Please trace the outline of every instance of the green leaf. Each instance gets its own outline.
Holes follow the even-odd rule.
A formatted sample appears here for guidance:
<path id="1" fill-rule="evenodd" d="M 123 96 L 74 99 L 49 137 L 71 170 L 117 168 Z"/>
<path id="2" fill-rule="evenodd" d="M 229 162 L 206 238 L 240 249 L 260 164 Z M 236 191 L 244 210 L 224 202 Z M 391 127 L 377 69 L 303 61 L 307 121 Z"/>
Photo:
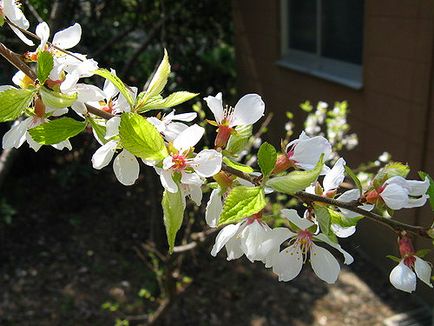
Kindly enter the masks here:
<path id="1" fill-rule="evenodd" d="M 244 149 L 252 135 L 252 125 L 244 125 L 242 126 L 237 126 L 235 129 L 235 133 L 231 135 L 228 141 L 226 148 L 226 152 L 227 152 L 231 155 L 236 155 L 242 151 Z"/>
<path id="2" fill-rule="evenodd" d="M 329 211 L 326 207 L 317 205 L 314 205 L 315 215 L 317 221 L 320 227 L 321 232 L 328 236 L 331 232 L 330 225 L 331 227 L 331 217 Z"/>
<path id="3" fill-rule="evenodd" d="M 45 87 L 41 87 L 40 89 L 40 93 L 43 103 L 48 106 L 54 108 L 64 108 L 69 107 L 76 101 L 77 97 L 77 93 L 75 93 L 71 95 L 61 93 L 50 90 L 49 89 Z"/>
<path id="4" fill-rule="evenodd" d="M 29 106 L 34 94 L 34 90 L 18 89 L 7 89 L 7 90 L 0 92 L 0 122 L 2 122 L 14 120 L 20 116 Z"/>
<path id="5" fill-rule="evenodd" d="M 398 162 L 390 162 L 380 170 L 374 178 L 373 183 L 375 188 L 382 186 L 385 181 L 390 178 L 396 176 L 400 176 L 404 178 L 406 178 L 410 170 L 409 165 Z"/>
<path id="6" fill-rule="evenodd" d="M 247 173 L 251 173 L 255 170 L 249 166 L 242 164 L 238 162 L 235 162 L 226 157 L 223 157 L 223 162 L 228 166 L 240 171 Z"/>
<path id="7" fill-rule="evenodd" d="M 38 53 L 37 68 L 37 76 L 39 81 L 41 85 L 43 85 L 47 79 L 50 73 L 53 68 L 54 63 L 52 55 L 47 51 L 43 51 Z"/>
<path id="8" fill-rule="evenodd" d="M 398 257 L 391 255 L 389 255 L 385 256 L 393 261 L 398 262 L 396 263 L 400 263 L 401 259 Z"/>
<path id="9" fill-rule="evenodd" d="M 331 223 L 339 225 L 343 227 L 349 227 L 357 225 L 358 221 L 359 221 L 365 217 L 361 216 L 357 216 L 350 218 L 345 216 L 341 213 L 332 209 L 328 208 L 327 208 L 329 212 L 331 219 Z"/>
<path id="10" fill-rule="evenodd" d="M 5 21 L 4 20 L 4 16 L 0 15 L 0 27 L 2 27 L 3 26 Z"/>
<path id="11" fill-rule="evenodd" d="M 159 96 L 167 83 L 170 73 L 171 69 L 167 52 L 165 48 L 163 58 L 159 66 L 153 76 L 146 91 L 140 98 L 136 107 L 141 108 L 146 104 L 147 104 L 149 99 Z"/>
<path id="12" fill-rule="evenodd" d="M 181 191 L 175 193 L 171 193 L 165 190 L 162 199 L 162 204 L 164 216 L 164 224 L 166 229 L 166 233 L 169 247 L 169 252 L 173 253 L 176 235 L 182 224 L 184 214 L 185 206 L 185 200 L 183 195 Z"/>
<path id="13" fill-rule="evenodd" d="M 266 185 L 270 187 L 279 192 L 287 194 L 293 194 L 297 192 L 305 189 L 309 186 L 316 181 L 322 170 L 323 166 L 323 153 L 321 157 L 314 169 L 307 171 L 295 171 L 291 172 L 284 176 L 271 178 L 271 179 L 267 181 Z"/>
<path id="14" fill-rule="evenodd" d="M 107 141 L 105 138 L 106 133 L 106 129 L 105 125 L 99 124 L 96 120 L 89 116 L 87 117 L 87 121 L 89 121 L 94 133 L 100 142 L 104 144 L 108 142 Z"/>
<path id="15" fill-rule="evenodd" d="M 120 92 L 125 98 L 131 107 L 133 106 L 134 102 L 134 100 L 130 92 L 127 87 L 122 81 L 120 78 L 106 69 L 99 69 L 94 72 L 94 73 L 110 81 Z"/>
<path id="16" fill-rule="evenodd" d="M 141 113 L 146 112 L 152 110 L 159 109 L 170 108 L 185 102 L 200 94 L 198 93 L 192 93 L 185 91 L 178 91 L 180 92 L 175 92 L 171 94 L 165 98 L 160 97 L 162 96 L 157 96 L 149 99 L 146 103 L 138 104 L 137 108 L 137 112 Z"/>
<path id="17" fill-rule="evenodd" d="M 425 172 L 421 171 L 419 171 L 419 175 L 422 180 L 425 180 L 426 176 L 428 178 L 430 183 L 427 193 L 429 196 L 429 202 L 432 210 L 434 213 L 434 181 L 431 177 L 430 175 Z"/>
<path id="18" fill-rule="evenodd" d="M 348 176 L 352 179 L 359 191 L 361 197 L 363 192 L 362 185 L 360 181 L 357 176 L 348 165 L 345 165 L 345 170 Z"/>
<path id="19" fill-rule="evenodd" d="M 35 141 L 41 144 L 47 145 L 51 145 L 59 143 L 68 139 L 78 134 L 84 130 L 86 126 L 86 123 L 77 121 L 71 118 L 64 117 L 44 123 L 33 128 L 29 130 L 30 134 Z"/>
<path id="20" fill-rule="evenodd" d="M 119 128 L 119 134 L 122 146 L 134 155 L 146 160 L 155 160 L 159 161 L 168 156 L 168 152 L 162 137 L 155 127 L 143 117 L 135 113 L 123 113 L 121 116 L 121 120 Z"/>
<path id="21" fill-rule="evenodd" d="M 415 255 L 421 258 L 423 258 L 427 255 L 428 255 L 431 250 L 432 249 L 420 249 L 416 251 Z"/>
<path id="22" fill-rule="evenodd" d="M 231 223 L 237 223 L 242 219 L 250 216 L 258 212 L 264 208 L 266 204 L 264 192 L 263 188 L 259 187 L 254 187 L 240 186 L 232 189 L 225 201 L 222 213 L 219 220 L 219 225 Z"/>
<path id="23" fill-rule="evenodd" d="M 264 176 L 269 176 L 273 170 L 274 169 L 277 158 L 277 153 L 275 148 L 270 144 L 266 142 L 260 146 L 258 153 L 258 163 Z"/>

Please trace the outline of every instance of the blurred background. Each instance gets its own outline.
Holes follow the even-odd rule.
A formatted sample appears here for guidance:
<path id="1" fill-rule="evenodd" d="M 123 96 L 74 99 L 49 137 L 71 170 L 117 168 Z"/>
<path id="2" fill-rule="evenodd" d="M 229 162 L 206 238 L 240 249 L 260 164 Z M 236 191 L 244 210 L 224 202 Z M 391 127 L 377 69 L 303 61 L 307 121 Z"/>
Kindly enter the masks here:
<path id="1" fill-rule="evenodd" d="M 204 229 L 203 208 L 191 206 L 179 238 L 180 250 L 171 257 L 167 253 L 160 203 L 162 190 L 153 170 L 142 167 L 139 181 L 133 187 L 125 187 L 117 182 L 110 167 L 97 171 L 91 168 L 90 158 L 98 146 L 91 134 L 83 134 L 73 140 L 74 151 L 61 153 L 48 146 L 35 153 L 25 145 L 17 151 L 3 152 L 0 164 L 0 325 L 221 325 L 227 323 L 237 325 L 431 325 L 432 291 L 420 283 L 416 295 L 403 294 L 388 284 L 388 274 L 395 263 L 384 257 L 388 254 L 397 255 L 396 239 L 387 229 L 362 221 L 359 233 L 342 243 L 357 260 L 349 267 L 345 267 L 337 283 L 331 286 L 319 281 L 307 265 L 295 282 L 281 283 L 259 263 L 252 264 L 243 259 L 227 262 L 223 254 L 215 259 L 208 254 L 216 234 Z M 359 144 L 354 150 L 343 153 L 351 167 L 374 160 L 386 150 L 394 160 L 410 163 L 414 179 L 419 169 L 434 175 L 433 83 L 434 3 L 428 0 L 284 0 L 262 1 L 258 0 L 148 1 L 143 0 L 97 1 L 73 0 L 69 1 L 21 0 L 32 31 L 39 21 L 48 21 L 52 34 L 77 22 L 83 27 L 82 41 L 74 50 L 97 60 L 100 67 L 113 68 L 126 84 L 142 87 L 161 59 L 164 47 L 168 49 L 172 70 L 167 91 L 187 90 L 200 93 L 199 97 L 180 107 L 178 111 L 197 111 L 202 119 L 206 117 L 203 97 L 222 91 L 225 101 L 233 105 L 242 94 L 253 92 L 260 93 L 274 117 L 262 126 L 261 138 L 278 146 L 281 138 L 288 136 L 288 125 L 296 138 L 310 110 L 299 110 L 300 103 L 326 101 L 333 108 L 335 101 L 347 101 L 350 113 L 348 119 L 352 131 L 358 134 Z M 433 220 L 429 208 L 405 211 L 397 217 L 407 222 L 427 225 Z M 27 50 L 6 26 L 1 29 L 0 40 L 19 54 Z M 9 84 L 15 70 L 0 59 L 0 85 Z M 211 144 L 214 136 L 211 127 L 203 145 Z M 417 248 L 430 247 L 427 243 L 417 241 Z M 2 124 L 0 134 L 10 127 Z"/>

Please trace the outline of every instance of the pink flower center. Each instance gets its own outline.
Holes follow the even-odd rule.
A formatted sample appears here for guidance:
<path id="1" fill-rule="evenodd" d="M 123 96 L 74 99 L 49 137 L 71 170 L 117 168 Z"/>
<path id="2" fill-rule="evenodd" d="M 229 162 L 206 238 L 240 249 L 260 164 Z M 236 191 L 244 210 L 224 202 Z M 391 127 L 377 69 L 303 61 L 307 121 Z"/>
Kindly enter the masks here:
<path id="1" fill-rule="evenodd" d="M 172 161 L 174 164 L 172 167 L 173 169 L 178 170 L 182 170 L 186 168 L 187 164 L 185 156 L 177 154 L 176 154 L 172 156 Z"/>
<path id="2" fill-rule="evenodd" d="M 310 231 L 304 230 L 302 230 L 298 232 L 297 236 L 296 243 L 300 246 L 302 253 L 306 255 L 310 249 L 311 248 L 313 235 Z"/>

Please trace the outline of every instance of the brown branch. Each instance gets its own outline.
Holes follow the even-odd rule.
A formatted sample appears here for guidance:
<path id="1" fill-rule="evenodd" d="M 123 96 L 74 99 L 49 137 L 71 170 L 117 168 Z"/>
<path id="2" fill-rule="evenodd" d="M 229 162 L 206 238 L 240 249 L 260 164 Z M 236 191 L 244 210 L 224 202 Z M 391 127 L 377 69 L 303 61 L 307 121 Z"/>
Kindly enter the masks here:
<path id="1" fill-rule="evenodd" d="M 0 55 L 2 56 L 9 62 L 19 70 L 21 71 L 34 81 L 35 80 L 37 79 L 36 73 L 25 63 L 22 61 L 20 56 L 9 49 L 2 43 L 0 41 Z"/>
<path id="2" fill-rule="evenodd" d="M 392 219 L 386 218 L 377 214 L 358 207 L 361 204 L 357 202 L 344 202 L 337 200 L 316 195 L 301 191 L 294 194 L 294 196 L 307 203 L 318 202 L 329 204 L 355 212 L 377 223 L 381 224 L 390 228 L 396 232 L 406 231 L 425 238 L 431 239 L 428 233 L 429 228 L 428 228 L 406 224 Z M 241 171 L 235 169 L 223 164 L 221 170 L 248 181 L 256 185 L 260 185 L 260 177 L 250 175 Z"/>

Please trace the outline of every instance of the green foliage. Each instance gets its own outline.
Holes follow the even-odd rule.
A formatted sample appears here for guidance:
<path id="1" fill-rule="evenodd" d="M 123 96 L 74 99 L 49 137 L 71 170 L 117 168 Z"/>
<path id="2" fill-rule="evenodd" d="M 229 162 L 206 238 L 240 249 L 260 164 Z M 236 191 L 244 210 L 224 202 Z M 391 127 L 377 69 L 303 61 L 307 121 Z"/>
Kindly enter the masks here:
<path id="1" fill-rule="evenodd" d="M 317 221 L 319 225 L 321 232 L 328 236 L 331 232 L 332 233 L 330 228 L 331 224 L 331 217 L 329 211 L 326 207 L 317 205 L 314 205 L 315 215 Z"/>
<path id="2" fill-rule="evenodd" d="M 322 170 L 323 166 L 323 154 L 321 158 L 314 168 L 314 169 L 307 171 L 295 171 L 291 172 L 284 176 L 271 178 L 271 179 L 267 181 L 266 185 L 279 192 L 287 194 L 294 194 L 305 189 L 315 181 L 316 181 Z"/>
<path id="3" fill-rule="evenodd" d="M 52 55 L 47 51 L 43 51 L 38 53 L 37 68 L 37 75 L 39 82 L 43 85 L 47 79 L 50 73 L 53 68 L 54 62 Z"/>
<path id="4" fill-rule="evenodd" d="M 92 118 L 93 117 L 88 116 L 87 119 L 93 129 L 94 132 L 96 136 L 101 143 L 105 144 L 108 141 L 105 139 L 106 131 L 106 126 L 103 124 L 99 124 L 97 120 Z"/>
<path id="5" fill-rule="evenodd" d="M 243 126 L 239 126 L 235 127 L 235 133 L 231 135 L 228 141 L 225 152 L 232 156 L 236 156 L 238 154 L 244 149 L 252 135 L 252 129 L 253 131 L 252 125 L 245 125 Z"/>
<path id="6" fill-rule="evenodd" d="M 374 187 L 376 188 L 382 185 L 386 180 L 395 176 L 400 176 L 404 178 L 407 177 L 407 176 L 410 171 L 409 165 L 398 162 L 390 162 L 377 173 L 373 180 Z"/>
<path id="7" fill-rule="evenodd" d="M 395 262 L 400 263 L 401 259 L 398 257 L 391 255 L 389 255 L 385 256 Z"/>
<path id="8" fill-rule="evenodd" d="M 348 165 L 345 165 L 345 171 L 350 178 L 352 179 L 359 191 L 360 196 L 361 198 L 362 194 L 363 190 L 362 185 L 359 179 L 356 175 Z"/>
<path id="9" fill-rule="evenodd" d="M 40 144 L 49 145 L 57 144 L 70 138 L 82 132 L 86 128 L 86 123 L 77 121 L 75 119 L 64 117 L 44 123 L 33 128 L 29 130 L 29 132 L 33 139 Z"/>
<path id="10" fill-rule="evenodd" d="M 258 212 L 264 208 L 266 204 L 264 191 L 262 187 L 252 187 L 240 186 L 232 189 L 225 201 L 222 213 L 219 220 L 219 225 L 231 223 L 235 223 L 239 222 L 243 218 L 249 217 Z"/>
<path id="11" fill-rule="evenodd" d="M 175 244 L 176 235 L 180 228 L 182 224 L 184 214 L 185 206 L 185 200 L 182 193 L 179 189 L 178 192 L 174 193 L 164 191 L 162 202 L 163 211 L 164 215 L 164 224 L 166 229 L 166 233 L 169 247 L 169 252 L 173 253 L 174 244 Z"/>
<path id="12" fill-rule="evenodd" d="M 4 91 L 0 92 L 0 122 L 11 121 L 17 119 L 29 106 L 34 94 L 34 90 L 18 89 L 9 89 Z"/>
<path id="13" fill-rule="evenodd" d="M 429 202 L 432 210 L 434 213 L 434 181 L 430 175 L 422 171 L 419 171 L 419 175 L 422 180 L 425 180 L 425 178 L 428 178 L 430 183 L 427 193 L 429 196 Z"/>
<path id="14" fill-rule="evenodd" d="M 99 69 L 94 72 L 94 73 L 110 81 L 120 92 L 125 98 L 130 106 L 131 107 L 133 106 L 134 102 L 134 100 L 130 92 L 120 78 L 115 75 L 115 74 L 111 72 L 106 69 Z"/>
<path id="15" fill-rule="evenodd" d="M 165 98 L 159 95 L 151 98 L 144 104 L 140 106 L 137 112 L 141 113 L 156 109 L 170 108 L 185 102 L 199 95 L 198 93 L 193 93 L 185 91 L 178 91 L 180 92 L 175 92 L 171 94 Z"/>
<path id="16" fill-rule="evenodd" d="M 233 161 L 226 157 L 223 157 L 223 162 L 228 166 L 240 171 L 247 173 L 252 173 L 254 170 L 250 166 L 242 164 L 238 162 Z"/>
<path id="17" fill-rule="evenodd" d="M 64 108 L 69 107 L 76 101 L 77 97 L 77 93 L 71 94 L 64 94 L 59 92 L 53 91 L 45 87 L 41 87 L 39 92 L 43 102 L 46 105 L 53 108 Z"/>
<path id="18" fill-rule="evenodd" d="M 341 226 L 344 227 L 349 227 L 357 225 L 358 221 L 359 221 L 364 218 L 362 217 L 364 216 L 357 216 L 350 218 L 349 218 L 338 212 L 332 209 L 328 208 L 328 209 L 331 219 L 332 224 L 336 224 Z"/>
<path id="19" fill-rule="evenodd" d="M 155 127 L 143 117 L 135 113 L 123 113 L 121 117 L 121 122 L 119 128 L 119 134 L 122 146 L 134 155 L 146 160 L 156 160 L 158 161 L 164 159 L 168 154 L 163 138 Z"/>
<path id="20" fill-rule="evenodd" d="M 306 112 L 311 112 L 313 109 L 313 107 L 311 103 L 309 102 L 311 101 L 306 101 L 302 103 L 301 102 L 300 107 L 301 109 Z"/>
<path id="21" fill-rule="evenodd" d="M 264 177 L 266 177 L 270 175 L 273 170 L 274 169 L 277 158 L 277 153 L 275 147 L 270 144 L 266 142 L 260 146 L 258 153 L 258 163 L 261 169 L 261 171 Z"/>

